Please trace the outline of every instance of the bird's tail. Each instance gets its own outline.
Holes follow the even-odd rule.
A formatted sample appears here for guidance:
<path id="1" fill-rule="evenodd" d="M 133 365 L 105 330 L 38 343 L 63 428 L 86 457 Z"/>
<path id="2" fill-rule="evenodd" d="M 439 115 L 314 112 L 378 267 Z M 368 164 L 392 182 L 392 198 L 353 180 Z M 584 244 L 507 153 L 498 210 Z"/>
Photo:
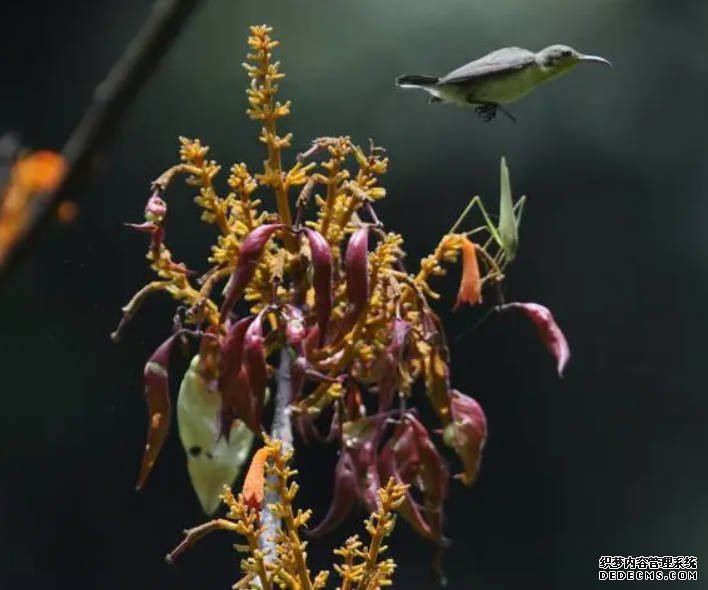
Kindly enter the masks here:
<path id="1" fill-rule="evenodd" d="M 423 87 L 435 85 L 439 79 L 438 77 L 425 75 L 401 75 L 396 80 L 396 84 L 400 87 Z"/>

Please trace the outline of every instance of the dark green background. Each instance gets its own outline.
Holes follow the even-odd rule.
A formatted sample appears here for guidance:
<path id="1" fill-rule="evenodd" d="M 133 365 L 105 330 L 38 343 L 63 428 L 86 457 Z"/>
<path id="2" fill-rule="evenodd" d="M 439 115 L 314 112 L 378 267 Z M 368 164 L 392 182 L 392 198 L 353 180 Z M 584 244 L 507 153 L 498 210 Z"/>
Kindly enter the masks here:
<path id="1" fill-rule="evenodd" d="M 292 99 L 296 151 L 318 135 L 349 134 L 362 144 L 370 137 L 388 148 L 392 163 L 385 182 L 391 196 L 379 209 L 389 226 L 408 235 L 408 253 L 414 262 L 431 249 L 472 194 L 497 200 L 499 156 L 508 156 L 515 193 L 530 196 L 522 229 L 522 248 L 507 285 L 508 298 L 542 302 L 552 309 L 571 342 L 573 356 L 564 381 L 556 380 L 551 361 L 525 320 L 499 316 L 470 332 L 480 314 L 466 309 L 450 316 L 456 273 L 441 283 L 446 298 L 439 304 L 453 344 L 453 381 L 458 388 L 478 398 L 486 409 L 491 432 L 480 481 L 471 491 L 454 484 L 448 507 L 448 531 L 454 542 L 446 557 L 451 589 L 595 588 L 599 555 L 697 555 L 702 578 L 708 556 L 706 475 L 705 306 L 708 290 L 706 106 L 708 102 L 708 4 L 700 0 L 569 1 L 373 0 L 316 2 L 208 0 L 198 12 L 125 118 L 84 194 L 77 224 L 49 229 L 0 292 L 2 335 L 0 339 L 0 588 L 228 588 L 239 574 L 228 536 L 215 534 L 170 568 L 161 558 L 180 538 L 180 529 L 202 521 L 174 432 L 144 493 L 133 492 L 146 421 L 141 389 L 142 364 L 168 332 L 174 306 L 163 296 L 150 300 L 117 346 L 108 339 L 126 299 L 151 276 L 144 262 L 145 239 L 122 228 L 122 222 L 140 220 L 150 180 L 176 160 L 178 134 L 197 135 L 213 147 L 213 156 L 226 165 L 243 159 L 256 169 L 263 156 L 255 124 L 245 117 L 243 61 L 247 24 L 266 22 L 276 26 L 286 73 L 282 97 Z M 90 94 L 147 14 L 150 1 L 3 2 L 0 11 L 0 131 L 15 129 L 33 147 L 59 148 L 86 107 Z M 536 49 L 560 41 L 613 60 L 615 69 L 584 66 L 511 107 L 519 121 L 480 122 L 471 110 L 428 104 L 423 94 L 396 90 L 392 80 L 401 73 L 442 73 L 495 48 L 512 44 Z M 201 226 L 186 188 L 170 193 L 169 241 L 177 256 L 197 268 L 206 255 L 212 229 Z M 401 524 L 391 545 L 399 564 L 396 588 L 433 588 L 428 547 Z M 321 516 L 329 501 L 333 449 L 300 452 L 302 501 Z M 311 547 L 317 564 L 328 562 L 327 549 Z"/>

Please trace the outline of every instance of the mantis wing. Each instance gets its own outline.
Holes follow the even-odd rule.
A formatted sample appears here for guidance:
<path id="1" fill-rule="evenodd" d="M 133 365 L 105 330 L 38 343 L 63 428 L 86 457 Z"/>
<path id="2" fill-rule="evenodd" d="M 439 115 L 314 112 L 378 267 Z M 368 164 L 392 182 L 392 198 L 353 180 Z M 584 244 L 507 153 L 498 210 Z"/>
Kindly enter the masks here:
<path id="1" fill-rule="evenodd" d="M 518 225 L 514 213 L 511 190 L 509 173 L 505 158 L 501 158 L 501 182 L 498 232 L 501 240 L 501 246 L 505 253 L 507 262 L 511 262 L 515 257 L 518 246 Z"/>

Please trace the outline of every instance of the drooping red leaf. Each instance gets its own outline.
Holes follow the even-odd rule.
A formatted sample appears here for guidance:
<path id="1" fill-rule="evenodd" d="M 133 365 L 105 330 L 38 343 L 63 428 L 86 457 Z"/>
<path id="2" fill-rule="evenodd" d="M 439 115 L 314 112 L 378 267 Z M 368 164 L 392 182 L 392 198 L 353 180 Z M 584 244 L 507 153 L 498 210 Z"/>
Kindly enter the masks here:
<path id="1" fill-rule="evenodd" d="M 125 223 L 124 225 L 131 228 L 141 232 L 148 233 L 154 233 L 159 227 L 153 222 L 146 221 L 140 224 L 132 223 Z"/>
<path id="2" fill-rule="evenodd" d="M 447 364 L 444 360 L 441 351 L 434 346 L 431 350 L 428 360 L 426 374 L 426 392 L 436 413 L 443 424 L 447 424 L 450 419 L 449 371 Z"/>
<path id="3" fill-rule="evenodd" d="M 241 418 L 251 430 L 257 433 L 260 425 L 255 421 L 251 392 L 246 371 L 242 364 L 245 333 L 254 317 L 250 316 L 241 319 L 230 326 L 228 331 L 222 342 L 221 347 L 218 388 L 222 398 L 221 434 L 228 439 L 232 423 L 237 417 Z"/>
<path id="4" fill-rule="evenodd" d="M 255 415 L 254 400 L 251 391 L 247 372 L 245 366 L 241 365 L 239 371 L 229 379 L 221 392 L 222 398 L 220 430 L 219 437 L 223 436 L 228 442 L 232 424 L 237 418 L 243 421 L 253 433 L 259 434 L 261 426 Z"/>
<path id="5" fill-rule="evenodd" d="M 435 534 L 429 523 L 426 521 L 421 508 L 414 498 L 409 487 L 405 493 L 404 502 L 396 509 L 401 515 L 413 528 L 416 532 L 425 538 L 436 541 Z M 381 480 L 386 481 L 392 478 L 398 483 L 405 484 L 406 482 L 397 469 L 394 450 L 390 443 L 384 446 L 378 458 L 378 467 Z"/>
<path id="6" fill-rule="evenodd" d="M 224 321 L 235 304 L 240 298 L 253 277 L 265 245 L 274 232 L 284 227 L 284 224 L 265 224 L 256 228 L 246 236 L 240 246 L 238 260 L 235 268 L 224 291 L 224 300 L 220 312 L 220 322 Z"/>
<path id="7" fill-rule="evenodd" d="M 562 377 L 565 368 L 570 358 L 570 351 L 568 343 L 563 333 L 555 321 L 552 314 L 549 309 L 537 303 L 519 302 L 514 302 L 503 305 L 498 308 L 501 311 L 512 309 L 519 309 L 530 318 L 536 327 L 540 338 L 555 359 L 557 364 L 557 370 L 559 377 Z"/>
<path id="8" fill-rule="evenodd" d="M 374 372 L 377 379 L 378 396 L 379 400 L 378 407 L 379 413 L 390 410 L 397 393 L 400 379 L 399 371 L 407 337 L 411 328 L 410 323 L 399 318 L 394 318 L 391 327 L 391 341 L 387 348 L 376 362 Z"/>
<path id="9" fill-rule="evenodd" d="M 146 443 L 142 459 L 136 489 L 142 489 L 155 463 L 169 431 L 171 420 L 171 403 L 169 395 L 169 382 L 168 367 L 170 354 L 177 334 L 174 334 L 160 345 L 146 363 L 144 370 L 144 393 L 148 408 L 149 421 L 147 430 Z"/>
<path id="10" fill-rule="evenodd" d="M 318 525 L 309 531 L 309 536 L 315 538 L 323 536 L 338 526 L 349 514 L 357 502 L 357 480 L 355 468 L 351 456 L 343 451 L 335 468 L 334 489 L 333 500 L 326 516 Z"/>
<path id="11" fill-rule="evenodd" d="M 265 393 L 267 382 L 267 371 L 262 325 L 263 315 L 261 311 L 253 320 L 248 327 L 244 336 L 243 355 L 243 364 L 247 375 L 253 403 L 255 424 L 260 426 L 265 398 Z"/>
<path id="12" fill-rule="evenodd" d="M 350 306 L 349 315 L 344 319 L 347 332 L 353 326 L 366 306 L 369 294 L 368 259 L 368 226 L 363 226 L 353 233 L 348 242 L 345 257 L 346 293 Z"/>
<path id="13" fill-rule="evenodd" d="M 385 350 L 376 360 L 374 366 L 374 371 L 377 381 L 378 411 L 383 412 L 390 410 L 397 391 L 398 381 L 398 368 L 395 358 L 389 350 Z"/>
<path id="14" fill-rule="evenodd" d="M 205 382 L 214 385 L 220 373 L 221 357 L 221 348 L 217 337 L 218 329 L 214 327 L 210 327 L 200 339 L 199 354 L 199 361 L 196 368 L 197 372 Z"/>
<path id="15" fill-rule="evenodd" d="M 483 450 L 487 436 L 487 422 L 481 406 L 472 398 L 463 394 L 456 390 L 451 390 L 452 404 L 451 402 L 452 420 L 445 428 L 443 434 L 444 442 L 455 450 L 463 463 L 464 469 L 462 473 L 455 476 L 466 485 L 471 485 L 475 480 L 479 470 Z"/>
<path id="16" fill-rule="evenodd" d="M 332 256 L 330 247 L 325 238 L 319 233 L 305 227 L 305 232 L 309 242 L 313 269 L 313 286 L 315 294 L 315 303 L 317 323 L 319 330 L 319 346 L 323 344 L 326 336 L 327 328 L 332 307 Z"/>
<path id="17" fill-rule="evenodd" d="M 313 440 L 319 443 L 330 443 L 337 439 L 341 430 L 340 423 L 338 406 L 330 406 L 327 411 L 321 412 L 318 416 L 314 416 L 305 412 L 295 413 L 292 417 L 294 426 L 298 434 L 305 444 L 309 444 Z M 323 421 L 328 418 L 328 412 L 332 413 L 329 419 L 329 428 L 326 434 L 322 433 L 317 425 L 317 421 Z"/>
<path id="18" fill-rule="evenodd" d="M 245 334 L 248 327 L 253 320 L 253 316 L 247 316 L 230 325 L 226 335 L 222 341 L 221 348 L 220 384 L 231 375 L 237 374 L 242 364 L 244 340 Z"/>
<path id="19" fill-rule="evenodd" d="M 408 414 L 398 426 L 392 437 L 385 446 L 380 455 L 379 464 L 382 479 L 392 475 L 399 481 L 410 485 L 423 500 L 422 508 L 416 501 L 410 491 L 401 507 L 400 512 L 420 534 L 440 544 L 445 542 L 442 530 L 444 502 L 448 494 L 449 469 L 446 462 L 437 450 L 429 436 L 426 428 L 413 416 Z"/>

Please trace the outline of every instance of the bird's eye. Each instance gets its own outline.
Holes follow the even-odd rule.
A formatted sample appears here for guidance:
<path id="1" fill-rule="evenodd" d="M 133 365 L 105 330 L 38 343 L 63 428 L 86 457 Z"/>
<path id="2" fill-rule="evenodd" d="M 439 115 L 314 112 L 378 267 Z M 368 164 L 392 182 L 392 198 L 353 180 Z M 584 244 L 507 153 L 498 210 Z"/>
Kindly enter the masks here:
<path id="1" fill-rule="evenodd" d="M 571 55 L 571 51 L 569 50 L 562 50 L 560 54 L 562 58 L 563 57 L 570 57 Z"/>

